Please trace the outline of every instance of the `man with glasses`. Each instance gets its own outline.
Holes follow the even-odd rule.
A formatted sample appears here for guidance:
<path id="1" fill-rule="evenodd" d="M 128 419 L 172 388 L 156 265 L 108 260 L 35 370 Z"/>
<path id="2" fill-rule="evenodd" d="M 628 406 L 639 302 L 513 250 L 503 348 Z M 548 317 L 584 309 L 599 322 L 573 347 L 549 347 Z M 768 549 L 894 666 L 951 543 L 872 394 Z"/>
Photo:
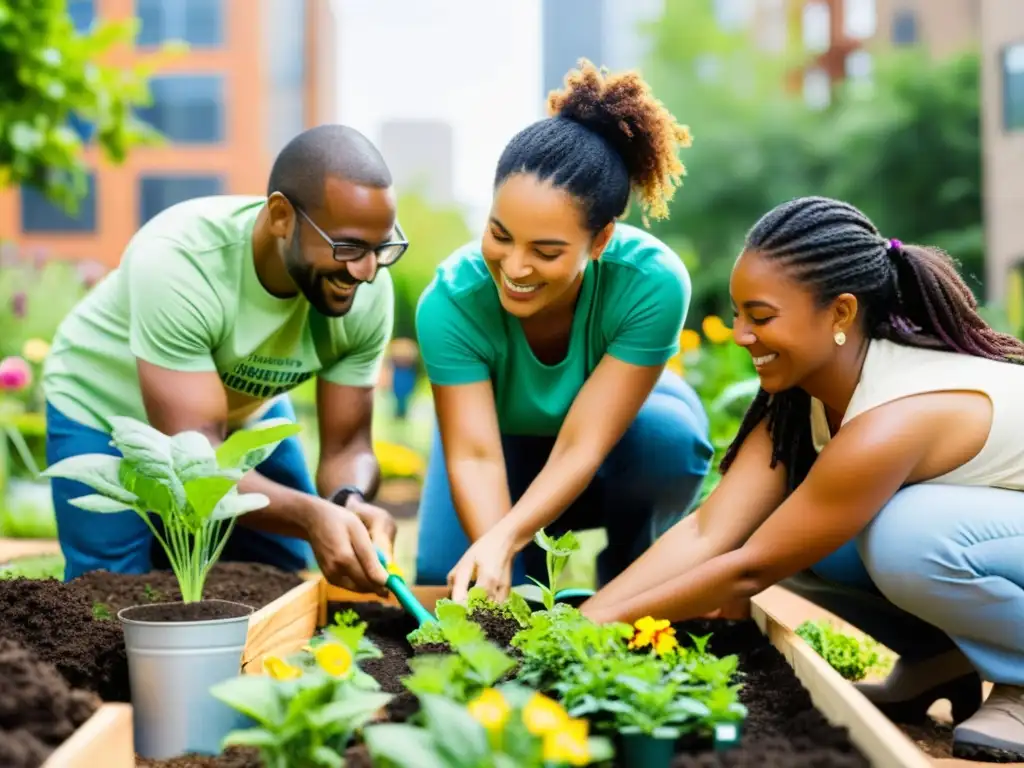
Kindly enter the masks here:
<path id="1" fill-rule="evenodd" d="M 296 418 L 287 393 L 315 376 L 320 460 L 313 479 L 298 438 L 290 438 L 241 482 L 240 491 L 266 494 L 269 507 L 240 517 L 221 559 L 260 562 L 297 572 L 317 561 L 330 582 L 356 590 L 382 592 L 387 575 L 376 558 L 375 545 L 390 555 L 395 533 L 393 517 L 372 503 L 380 478 L 370 438 L 374 388 L 392 331 L 394 292 L 389 270 L 409 246 L 398 223 L 391 175 L 380 153 L 364 136 L 346 126 L 326 125 L 303 132 L 284 147 L 273 164 L 266 196 L 217 196 L 185 201 L 165 210 L 146 223 L 129 242 L 120 263 L 62 322 L 45 367 L 43 385 L 47 400 L 47 457 L 50 464 L 73 455 L 116 452 L 109 444 L 110 416 L 127 416 L 146 421 L 166 434 L 198 429 L 217 444 L 235 429 L 269 418 Z M 75 508 L 69 501 L 92 491 L 69 480 L 53 480 L 52 492 L 68 580 L 93 569 L 136 574 L 169 565 L 147 524 L 133 512 L 97 515 Z"/>

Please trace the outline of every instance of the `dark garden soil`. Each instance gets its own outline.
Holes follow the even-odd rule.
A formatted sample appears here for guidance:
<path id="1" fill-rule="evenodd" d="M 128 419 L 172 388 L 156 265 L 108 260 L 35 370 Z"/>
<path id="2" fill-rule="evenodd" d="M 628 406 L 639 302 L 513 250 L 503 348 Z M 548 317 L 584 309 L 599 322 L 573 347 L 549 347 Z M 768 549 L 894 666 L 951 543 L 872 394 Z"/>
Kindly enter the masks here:
<path id="1" fill-rule="evenodd" d="M 55 666 L 70 686 L 93 692 L 106 702 L 128 702 L 130 695 L 122 629 L 116 618 L 117 610 L 131 605 L 181 600 L 172 572 L 158 572 L 142 575 L 122 575 L 105 572 L 93 572 L 66 584 L 54 580 L 0 579 L 0 637 L 20 643 L 33 652 L 37 659 Z M 259 609 L 302 582 L 299 576 L 258 564 L 222 563 L 213 567 L 204 592 L 204 597 L 236 601 Z"/>
<path id="2" fill-rule="evenodd" d="M 814 708 L 809 695 L 781 654 L 769 643 L 752 620 L 740 621 L 690 621 L 677 626 L 678 635 L 684 638 L 687 631 L 697 636 L 713 634 L 707 650 L 722 656 L 736 653 L 740 660 L 740 669 L 745 675 L 741 698 L 748 710 L 740 747 L 717 753 L 708 745 L 696 745 L 687 750 L 681 749 L 673 764 L 674 768 L 705 768 L 746 766 L 800 768 L 859 768 L 870 764 L 850 741 L 845 729 L 834 727 Z M 330 604 L 328 615 L 351 607 L 368 623 L 368 635 L 384 653 L 383 658 L 363 662 L 363 668 L 377 680 L 385 691 L 401 695 L 388 707 L 389 720 L 404 720 L 417 709 L 415 698 L 404 692 L 400 679 L 410 671 L 406 662 L 413 653 L 404 636 L 417 626 L 401 609 L 376 604 Z M 362 768 L 370 766 L 364 750 L 357 747 L 347 751 L 347 765 Z"/>
<path id="3" fill-rule="evenodd" d="M 10 640 L 0 638 L 0 766 L 7 768 L 37 768 L 95 712 L 101 702 L 95 695 L 71 688 L 54 666 L 39 661 L 29 650 Z"/>

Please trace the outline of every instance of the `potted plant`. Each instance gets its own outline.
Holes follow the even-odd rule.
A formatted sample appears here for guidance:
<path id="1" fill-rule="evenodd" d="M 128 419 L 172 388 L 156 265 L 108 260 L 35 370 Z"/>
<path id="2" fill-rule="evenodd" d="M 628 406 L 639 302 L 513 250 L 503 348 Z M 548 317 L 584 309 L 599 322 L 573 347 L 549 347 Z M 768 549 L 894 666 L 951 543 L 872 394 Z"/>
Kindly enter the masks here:
<path id="1" fill-rule="evenodd" d="M 97 492 L 71 501 L 77 508 L 96 513 L 137 512 L 165 550 L 180 587 L 182 602 L 129 606 L 118 613 L 125 635 L 133 707 L 136 751 L 141 757 L 163 759 L 190 752 L 215 755 L 225 734 L 238 724 L 237 713 L 210 694 L 210 687 L 239 673 L 252 607 L 227 601 L 202 599 L 206 578 L 219 557 L 239 515 L 267 506 L 269 500 L 263 494 L 240 494 L 236 486 L 243 476 L 271 454 L 280 442 L 302 429 L 288 420 L 268 420 L 248 429 L 236 431 L 216 449 L 203 434 L 189 430 L 171 437 L 136 419 L 114 416 L 111 445 L 119 450 L 121 457 L 98 454 L 80 455 L 63 460 L 46 469 L 44 476 L 81 481 Z"/>

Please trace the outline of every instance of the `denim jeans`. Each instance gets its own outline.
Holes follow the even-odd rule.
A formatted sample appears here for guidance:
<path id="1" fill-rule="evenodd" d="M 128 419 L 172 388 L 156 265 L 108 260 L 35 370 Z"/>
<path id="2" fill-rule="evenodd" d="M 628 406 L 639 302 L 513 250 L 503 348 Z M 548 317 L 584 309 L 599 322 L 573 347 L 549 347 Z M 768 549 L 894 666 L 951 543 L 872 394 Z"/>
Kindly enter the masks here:
<path id="1" fill-rule="evenodd" d="M 782 586 L 821 606 L 878 640 L 908 661 L 921 660 L 958 646 L 985 681 L 1024 686 L 1024 492 L 994 488 L 922 483 L 899 490 L 860 535 L 804 573 L 782 582 Z"/>
<path id="2" fill-rule="evenodd" d="M 51 483 L 59 540 L 66 562 L 65 579 L 69 580 L 92 570 L 137 574 L 170 567 L 161 546 L 139 515 L 133 511 L 100 514 L 85 511 L 70 504 L 70 500 L 93 492 L 91 488 L 76 481 L 53 479 Z M 238 523 L 234 528 L 220 559 L 224 561 L 256 562 L 275 566 L 292 572 L 305 569 L 315 562 L 310 545 L 303 540 L 255 530 Z M 48 465 L 75 455 L 95 453 L 119 456 L 117 449 L 110 446 L 109 434 L 70 419 L 48 403 L 46 449 Z M 316 488 L 308 468 L 302 446 L 296 435 L 285 440 L 256 470 L 273 481 L 310 494 L 316 494 Z M 296 420 L 291 401 L 281 397 L 262 418 L 286 418 Z M 159 517 L 150 516 L 159 531 Z"/>
<path id="3" fill-rule="evenodd" d="M 568 530 L 605 529 L 609 545 L 598 556 L 598 581 L 603 585 L 619 574 L 672 525 L 691 511 L 713 458 L 706 414 L 693 388 L 672 372 L 665 372 L 620 441 L 611 450 L 588 487 L 546 530 L 554 535 Z M 470 545 L 454 507 L 439 433 L 435 426 L 432 448 L 422 492 L 416 576 L 420 584 L 445 584 L 448 573 Z M 554 445 L 555 437 L 502 435 L 502 445 L 511 500 L 515 503 L 542 469 Z M 545 554 L 532 542 L 514 559 L 513 584 L 525 583 L 526 574 L 546 581 Z"/>

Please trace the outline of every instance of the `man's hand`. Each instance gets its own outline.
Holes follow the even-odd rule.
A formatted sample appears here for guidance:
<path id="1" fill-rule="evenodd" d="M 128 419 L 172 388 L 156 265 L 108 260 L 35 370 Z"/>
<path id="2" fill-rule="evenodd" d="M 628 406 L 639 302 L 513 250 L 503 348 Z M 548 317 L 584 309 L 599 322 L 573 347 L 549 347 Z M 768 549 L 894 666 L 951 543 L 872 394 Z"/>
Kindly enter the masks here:
<path id="1" fill-rule="evenodd" d="M 325 500 L 316 499 L 316 504 L 307 526 L 307 536 L 322 572 L 329 583 L 357 592 L 379 594 L 386 597 L 388 592 L 384 585 L 389 576 L 378 558 L 369 531 L 361 518 L 355 512 Z"/>
<path id="2" fill-rule="evenodd" d="M 390 562 L 394 560 L 394 544 L 397 532 L 397 525 L 392 515 L 384 509 L 364 501 L 354 494 L 348 498 L 345 507 L 358 516 L 368 531 L 373 544 L 377 546 Z"/>
<path id="3" fill-rule="evenodd" d="M 457 603 L 466 600 L 471 581 L 486 590 L 489 597 L 496 602 L 502 602 L 507 598 L 511 587 L 512 562 L 516 552 L 512 539 L 500 525 L 493 528 L 472 544 L 457 564 L 448 575 L 448 584 L 451 591 L 451 599 Z"/>

